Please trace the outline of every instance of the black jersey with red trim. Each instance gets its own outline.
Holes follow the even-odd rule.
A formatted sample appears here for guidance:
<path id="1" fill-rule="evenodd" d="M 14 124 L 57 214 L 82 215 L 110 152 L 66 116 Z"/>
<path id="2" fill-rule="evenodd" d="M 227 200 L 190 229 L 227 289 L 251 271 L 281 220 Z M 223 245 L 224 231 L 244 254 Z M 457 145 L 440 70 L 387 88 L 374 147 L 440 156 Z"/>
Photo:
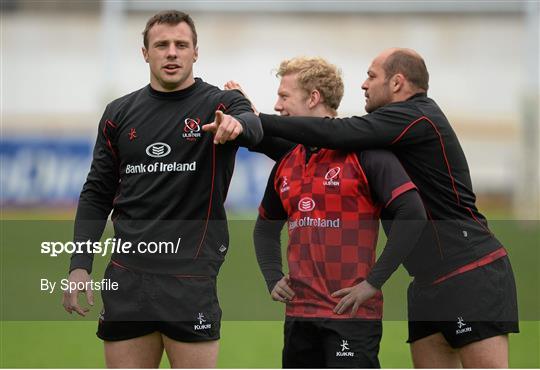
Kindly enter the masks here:
<path id="1" fill-rule="evenodd" d="M 298 145 L 274 165 L 259 211 L 261 218 L 272 220 L 288 220 L 289 241 L 287 255 L 291 285 L 296 297 L 287 305 L 287 315 L 297 317 L 319 317 L 341 319 L 342 315 L 335 314 L 333 310 L 341 298 L 335 298 L 330 295 L 340 289 L 353 286 L 366 279 L 375 262 L 380 213 L 382 209 L 403 193 L 415 188 L 397 159 L 391 152 L 379 150 L 356 153 L 322 149 L 312 153 L 302 145 Z M 380 292 L 360 306 L 355 317 L 366 319 L 382 319 L 382 296 Z"/>
<path id="2" fill-rule="evenodd" d="M 228 248 L 228 234 L 224 204 L 233 171 L 236 153 L 239 145 L 254 146 L 262 139 L 262 130 L 258 118 L 253 115 L 249 101 L 237 91 L 224 91 L 197 78 L 194 84 L 183 90 L 167 93 L 154 90 L 150 85 L 114 101 L 108 105 L 100 122 L 91 168 L 81 193 L 75 223 L 75 241 L 99 240 L 110 211 L 118 246 L 129 242 L 133 247 L 113 254 L 112 259 L 125 266 L 147 272 L 177 274 L 216 275 Z M 214 121 L 216 109 L 235 116 L 241 123 L 244 130 L 237 140 L 223 145 L 213 145 L 213 134 L 202 131 L 201 126 Z M 77 254 L 72 257 L 71 270 L 78 267 L 91 270 L 92 254 Z"/>
<path id="3" fill-rule="evenodd" d="M 489 230 L 486 219 L 477 209 L 468 164 L 458 139 L 449 122 L 437 104 L 424 93 L 419 93 L 404 101 L 389 104 L 361 117 L 342 118 L 284 117 L 260 114 L 265 135 L 276 136 L 307 145 L 346 150 L 361 150 L 373 148 L 387 148 L 394 152 L 417 187 L 424 203 L 431 225 L 427 226 L 417 246 L 403 263 L 411 275 L 423 279 L 432 280 L 476 260 L 501 247 L 500 243 Z"/>

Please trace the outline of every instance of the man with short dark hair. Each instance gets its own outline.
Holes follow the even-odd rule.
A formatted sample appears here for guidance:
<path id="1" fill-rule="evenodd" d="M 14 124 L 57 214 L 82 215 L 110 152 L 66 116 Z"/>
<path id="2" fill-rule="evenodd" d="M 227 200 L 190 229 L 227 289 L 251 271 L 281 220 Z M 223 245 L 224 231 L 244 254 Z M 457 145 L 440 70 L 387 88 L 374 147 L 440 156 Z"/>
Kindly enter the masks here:
<path id="1" fill-rule="evenodd" d="M 157 14 L 149 20 L 143 33 L 144 39 L 143 55 L 150 68 L 150 84 L 139 90 L 113 101 L 108 105 L 100 122 L 91 168 L 81 193 L 75 223 L 74 241 L 100 241 L 110 210 L 116 239 L 133 244 L 129 250 L 114 252 L 104 277 L 118 283 L 118 290 L 102 290 L 104 308 L 100 316 L 97 335 L 105 341 L 105 358 L 108 367 L 159 367 L 164 349 L 172 367 L 204 368 L 216 366 L 221 313 L 216 293 L 216 277 L 229 246 L 224 202 L 233 172 L 235 155 L 239 145 L 254 146 L 263 138 L 260 121 L 253 113 L 249 102 L 238 92 L 221 90 L 193 76 L 193 65 L 198 58 L 197 35 L 191 16 L 177 11 L 165 11 Z M 69 280 L 73 282 L 85 282 L 90 280 L 93 256 L 90 252 L 72 255 Z M 238 139 L 223 146 L 213 146 L 213 136 L 200 128 L 211 122 L 238 134 Z M 80 306 L 77 298 L 80 291 L 66 292 L 63 303 L 66 310 L 84 316 L 89 310 Z M 173 248 L 161 250 L 150 249 L 152 245 L 166 245 Z M 89 304 L 93 304 L 92 290 L 85 293 Z"/>
<path id="2" fill-rule="evenodd" d="M 358 150 L 374 148 L 388 148 L 394 152 L 418 189 L 424 203 L 431 226 L 426 227 L 418 244 L 405 260 L 404 265 L 414 280 L 409 287 L 408 298 L 409 338 L 414 365 L 418 367 L 508 367 L 508 333 L 519 332 L 516 290 L 511 266 L 505 249 L 488 228 L 486 219 L 477 209 L 467 162 L 457 137 L 441 109 L 427 95 L 429 76 L 423 58 L 412 49 L 387 49 L 374 59 L 367 72 L 368 76 L 361 88 L 365 90 L 367 116 L 344 118 L 284 117 L 259 114 L 266 135 L 279 137 L 306 145 L 345 150 Z M 219 142 L 236 137 L 224 128 L 214 139 Z"/>

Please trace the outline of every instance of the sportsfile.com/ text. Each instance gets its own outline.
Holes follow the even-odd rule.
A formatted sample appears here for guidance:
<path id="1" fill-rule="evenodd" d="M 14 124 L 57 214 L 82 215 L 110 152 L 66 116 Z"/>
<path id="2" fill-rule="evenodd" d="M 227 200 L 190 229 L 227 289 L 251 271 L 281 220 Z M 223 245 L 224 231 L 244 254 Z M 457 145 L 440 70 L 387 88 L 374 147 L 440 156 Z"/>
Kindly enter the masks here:
<path id="1" fill-rule="evenodd" d="M 181 238 L 177 239 L 176 243 L 169 241 L 152 241 L 148 242 L 142 241 L 134 244 L 128 241 L 124 241 L 120 238 L 107 238 L 107 240 L 95 242 L 88 241 L 82 242 L 72 242 L 46 241 L 41 243 L 41 254 L 46 254 L 52 257 L 55 257 L 63 253 L 73 254 L 74 253 L 84 253 L 95 254 L 105 256 L 110 252 L 112 254 L 126 254 L 130 253 L 151 254 L 176 254 L 180 247 Z"/>

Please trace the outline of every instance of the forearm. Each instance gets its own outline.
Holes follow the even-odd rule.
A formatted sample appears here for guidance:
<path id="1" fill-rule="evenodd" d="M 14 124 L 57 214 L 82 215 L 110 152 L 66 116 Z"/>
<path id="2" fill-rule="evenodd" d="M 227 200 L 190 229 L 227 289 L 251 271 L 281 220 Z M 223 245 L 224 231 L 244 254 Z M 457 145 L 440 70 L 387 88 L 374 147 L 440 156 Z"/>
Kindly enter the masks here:
<path id="1" fill-rule="evenodd" d="M 282 269 L 281 247 L 280 238 L 281 230 L 285 221 L 277 221 L 265 220 L 259 217 L 256 222 L 255 228 L 253 234 L 255 249 L 258 263 L 268 288 L 269 292 L 271 292 L 276 283 L 284 276 Z"/>
<path id="2" fill-rule="evenodd" d="M 88 184 L 85 184 L 85 188 L 82 192 L 80 197 L 74 224 L 74 233 L 73 240 L 76 242 L 87 242 L 85 241 L 95 242 L 100 240 L 106 225 L 107 219 L 112 208 L 112 199 L 104 194 L 98 192 L 92 191 L 88 189 Z M 86 252 L 72 254 L 69 271 L 79 268 L 85 269 L 90 274 L 92 270 L 93 258 L 93 254 Z"/>
<path id="3" fill-rule="evenodd" d="M 257 145 L 262 140 L 263 136 L 263 132 L 260 119 L 254 113 L 250 112 L 245 112 L 233 116 L 242 126 L 242 134 L 239 135 L 237 139 L 238 145 L 246 147 L 253 147 Z"/>
<path id="4" fill-rule="evenodd" d="M 359 150 L 386 146 L 389 142 L 385 134 L 379 131 L 373 123 L 361 117 L 343 118 L 295 117 L 286 117 L 271 115 L 260 114 L 260 116 L 265 135 L 280 137 L 304 145 L 344 150 Z"/>
<path id="5" fill-rule="evenodd" d="M 296 143 L 277 137 L 268 136 L 264 136 L 263 140 L 260 143 L 253 147 L 249 148 L 249 151 L 263 154 L 275 161 L 277 161 L 296 146 Z"/>
<path id="6" fill-rule="evenodd" d="M 81 197 L 75 218 L 75 222 L 73 236 L 73 241 L 78 242 L 87 242 L 85 241 L 95 242 L 100 240 L 110 212 L 110 208 L 104 206 L 96 203 L 88 202 L 85 198 Z M 78 268 L 82 268 L 90 273 L 92 272 L 92 266 L 95 254 L 85 251 L 82 253 L 72 253 L 69 269 L 70 272 Z"/>
<path id="7" fill-rule="evenodd" d="M 368 283 L 380 290 L 383 285 L 403 261 L 415 246 L 422 233 L 427 221 L 426 214 L 419 195 L 416 191 L 408 191 L 394 200 L 386 210 L 388 215 L 393 219 L 385 248 L 367 278 Z"/>

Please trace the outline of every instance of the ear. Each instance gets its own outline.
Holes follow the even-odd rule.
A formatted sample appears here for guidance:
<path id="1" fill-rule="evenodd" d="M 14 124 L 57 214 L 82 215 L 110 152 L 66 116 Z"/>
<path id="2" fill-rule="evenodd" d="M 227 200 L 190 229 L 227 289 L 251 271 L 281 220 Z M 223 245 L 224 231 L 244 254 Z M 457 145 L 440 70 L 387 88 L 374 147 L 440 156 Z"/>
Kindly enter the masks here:
<path id="1" fill-rule="evenodd" d="M 317 90 L 312 90 L 309 97 L 308 106 L 311 109 L 315 108 L 318 104 L 322 102 L 322 97 L 319 91 Z"/>
<path id="2" fill-rule="evenodd" d="M 398 73 L 391 78 L 390 85 L 391 90 L 393 93 L 397 93 L 403 89 L 406 82 L 406 80 L 402 73 Z"/>
<path id="3" fill-rule="evenodd" d="M 194 64 L 197 61 L 198 57 L 198 47 L 195 47 L 193 61 Z"/>
<path id="4" fill-rule="evenodd" d="M 141 50 L 146 63 L 148 63 L 148 50 L 144 47 L 142 47 Z"/>

